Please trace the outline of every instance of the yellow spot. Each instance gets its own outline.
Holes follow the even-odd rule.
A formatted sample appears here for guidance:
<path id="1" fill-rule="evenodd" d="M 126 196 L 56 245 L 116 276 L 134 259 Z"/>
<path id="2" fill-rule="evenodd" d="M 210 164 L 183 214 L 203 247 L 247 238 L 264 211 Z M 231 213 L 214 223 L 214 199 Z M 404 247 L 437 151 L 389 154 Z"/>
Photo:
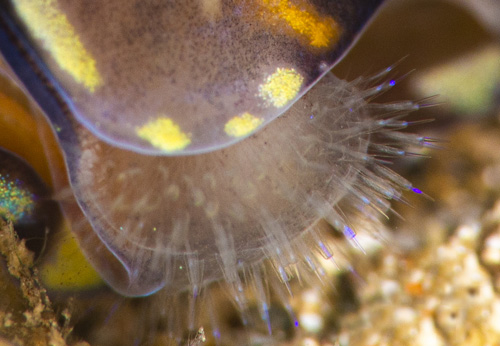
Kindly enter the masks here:
<path id="1" fill-rule="evenodd" d="M 264 84 L 259 86 L 259 96 L 264 100 L 271 103 L 278 108 L 283 107 L 296 97 L 303 83 L 303 77 L 298 72 L 293 69 L 282 68 L 278 68 L 272 75 L 268 76 Z"/>
<path id="2" fill-rule="evenodd" d="M 251 133 L 258 127 L 263 123 L 263 119 L 256 117 L 249 113 L 245 113 L 241 115 L 231 118 L 225 125 L 224 129 L 226 133 L 230 136 L 235 137 L 240 137 L 245 136 Z"/>
<path id="3" fill-rule="evenodd" d="M 54 241 L 52 255 L 40 265 L 40 274 L 42 282 L 47 288 L 57 290 L 86 290 L 95 288 L 101 286 L 103 282 L 99 275 L 88 262 L 80 249 L 78 244 L 69 231 L 69 226 L 65 223 L 62 237 Z"/>
<path id="4" fill-rule="evenodd" d="M 308 42 L 311 46 L 320 48 L 331 47 L 338 41 L 340 34 L 340 28 L 336 21 L 330 17 L 321 16 L 311 5 L 307 4 L 305 0 L 300 0 L 296 1 L 300 6 L 291 4 L 289 0 L 261 0 L 265 11 L 263 18 L 268 17 L 271 25 L 277 22 L 284 21 L 296 33 L 303 37 L 307 38 Z M 265 14 L 271 15 L 270 17 Z"/>
<path id="5" fill-rule="evenodd" d="M 171 152 L 181 150 L 188 146 L 191 142 L 189 135 L 183 132 L 179 126 L 172 119 L 165 117 L 158 117 L 157 119 L 153 120 L 138 128 L 136 131 L 139 137 L 150 142 L 155 147 L 167 152 Z"/>
<path id="6" fill-rule="evenodd" d="M 97 87 L 102 83 L 101 78 L 96 68 L 96 63 L 92 56 L 87 52 L 75 31 L 74 27 L 70 23 L 65 15 L 58 8 L 56 0 L 19 0 L 14 1 L 17 12 L 29 29 L 32 35 L 43 42 L 43 47 L 49 51 L 61 69 L 67 72 L 80 84 L 86 87 L 90 92 L 94 92 Z"/>

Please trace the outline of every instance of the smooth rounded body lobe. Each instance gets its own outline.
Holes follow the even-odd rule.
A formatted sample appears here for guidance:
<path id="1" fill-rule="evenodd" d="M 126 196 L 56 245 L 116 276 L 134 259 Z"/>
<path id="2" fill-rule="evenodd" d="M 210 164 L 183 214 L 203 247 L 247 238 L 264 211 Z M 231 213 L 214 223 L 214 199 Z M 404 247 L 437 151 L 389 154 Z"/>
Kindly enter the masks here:
<path id="1" fill-rule="evenodd" d="M 189 1 L 137 1 L 75 2 L 48 0 L 39 1 L 15 0 L 10 7 L 11 14 L 4 8 L 4 17 L 17 16 L 27 30 L 21 44 L 29 43 L 40 60 L 37 68 L 54 84 L 77 119 L 99 137 L 111 144 L 143 153 L 159 155 L 175 155 L 207 152 L 239 141 L 277 117 L 329 70 L 351 43 L 381 0 L 358 2 L 352 1 L 263 0 Z M 226 126 L 236 119 L 250 116 L 254 121 L 244 126 L 246 131 L 233 131 Z M 49 118 L 54 109 L 41 104 Z M 9 60 L 8 48 L 3 49 Z"/>

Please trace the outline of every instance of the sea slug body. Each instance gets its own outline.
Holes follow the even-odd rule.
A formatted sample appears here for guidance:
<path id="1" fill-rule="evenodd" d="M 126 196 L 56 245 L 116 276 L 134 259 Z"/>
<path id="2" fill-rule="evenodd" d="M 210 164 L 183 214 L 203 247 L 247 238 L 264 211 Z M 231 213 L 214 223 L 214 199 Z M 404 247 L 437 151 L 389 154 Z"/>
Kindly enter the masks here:
<path id="1" fill-rule="evenodd" d="M 246 286 L 251 280 L 266 317 L 268 295 L 261 267 L 267 261 L 285 288 L 299 268 L 320 277 L 324 271 L 317 255 L 333 259 L 333 252 L 324 234 L 326 229 L 335 230 L 358 247 L 354 216 L 373 221 L 390 209 L 390 201 L 401 199 L 401 190 L 420 191 L 379 162 L 377 155 L 404 156 L 408 146 L 430 146 L 429 138 L 398 132 L 409 124 L 400 117 L 421 107 L 411 101 L 382 106 L 368 102 L 397 83 L 393 80 L 379 82 L 390 74 L 391 67 L 372 78 L 343 82 L 329 72 L 382 1 L 345 0 L 337 2 L 286 1 L 169 1 L 157 8 L 137 2 L 109 1 L 96 4 L 91 16 L 84 1 L 73 4 L 65 0 L 45 0 L 34 3 L 24 0 L 0 5 L 0 48 L 4 57 L 50 121 L 62 150 L 73 196 L 60 201 L 82 251 L 109 286 L 124 296 L 148 296 L 161 290 L 170 294 L 188 291 L 195 298 L 207 284 L 221 279 L 227 282 L 231 295 L 242 310 L 246 309 Z M 72 41 L 75 49 L 67 53 Z"/>

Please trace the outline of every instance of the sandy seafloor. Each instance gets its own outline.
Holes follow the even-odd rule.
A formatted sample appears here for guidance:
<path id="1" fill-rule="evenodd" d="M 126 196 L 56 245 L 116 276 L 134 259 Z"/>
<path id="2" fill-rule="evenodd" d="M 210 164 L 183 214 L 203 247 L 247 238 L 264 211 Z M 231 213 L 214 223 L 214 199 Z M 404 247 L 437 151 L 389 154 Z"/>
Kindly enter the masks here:
<path id="1" fill-rule="evenodd" d="M 226 299 L 223 289 L 214 288 L 213 309 L 217 310 L 221 327 L 225 334 L 220 345 L 336 345 L 349 346 L 416 345 L 428 346 L 453 345 L 500 345 L 500 24 L 488 20 L 484 14 L 500 14 L 500 5 L 495 5 L 496 0 L 475 1 L 477 9 L 457 6 L 460 1 L 414 0 L 390 1 L 355 47 L 333 71 L 341 78 L 351 79 L 361 75 L 368 76 L 400 60 L 396 73 L 403 75 L 412 70 L 393 90 L 378 98 L 377 103 L 409 99 L 413 100 L 439 94 L 432 102 L 441 104 L 412 114 L 412 120 L 435 119 L 432 123 L 415 126 L 410 130 L 438 139 L 441 149 L 421 152 L 422 156 L 407 158 L 392 167 L 429 196 L 405 195 L 406 203 L 394 203 L 395 210 L 387 224 L 389 235 L 384 243 L 365 243 L 366 253 L 341 244 L 352 266 L 351 270 L 332 270 L 327 279 L 334 284 L 312 285 L 293 282 L 294 296 L 290 301 L 301 327 L 294 327 L 293 320 L 278 300 L 272 305 L 271 314 L 273 334 L 269 336 L 265 324 L 244 327 L 235 308 Z M 5 227 L 2 231 L 2 253 L 10 254 L 8 264 L 16 273 L 12 275 L 2 266 L 0 304 L 0 345 L 134 345 L 130 332 L 138 330 L 149 320 L 156 322 L 140 332 L 151 345 L 175 344 L 168 336 L 168 327 L 154 318 L 148 299 L 127 300 L 107 291 L 48 299 L 30 266 L 31 260 Z M 193 332 L 177 341 L 186 345 L 211 345 L 216 342 L 210 334 L 204 343 Z M 92 306 L 92 317 L 78 318 L 82 306 Z M 196 328 L 210 325 L 201 318 Z M 120 313 L 112 312 L 118 305 Z"/>

